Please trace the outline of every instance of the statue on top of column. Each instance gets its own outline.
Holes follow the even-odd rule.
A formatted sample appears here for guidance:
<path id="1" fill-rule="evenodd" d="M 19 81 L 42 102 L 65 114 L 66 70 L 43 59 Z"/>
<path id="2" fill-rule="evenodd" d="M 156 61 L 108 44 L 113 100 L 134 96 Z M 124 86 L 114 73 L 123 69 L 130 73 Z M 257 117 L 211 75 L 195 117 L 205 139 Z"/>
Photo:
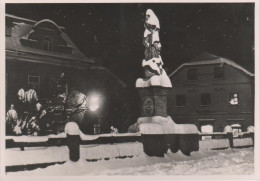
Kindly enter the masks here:
<path id="1" fill-rule="evenodd" d="M 159 21 L 157 17 L 151 9 L 146 10 L 146 16 L 144 26 L 145 28 L 143 40 L 143 43 L 145 47 L 145 51 L 144 55 L 145 59 L 142 62 L 142 66 L 144 69 L 145 78 L 143 79 L 141 78 L 137 79 L 136 83 L 136 87 L 162 86 L 163 87 L 172 87 L 171 82 L 165 71 L 162 67 L 163 63 L 162 59 L 160 55 L 161 49 L 162 48 L 159 37 L 160 25 Z"/>
<path id="2" fill-rule="evenodd" d="M 146 13 L 146 19 L 144 24 L 145 30 L 144 34 L 143 43 L 145 47 L 145 60 L 148 60 L 155 57 L 158 58 L 159 58 L 161 49 L 161 46 L 159 36 L 160 25 L 158 19 L 152 10 L 148 9 Z"/>

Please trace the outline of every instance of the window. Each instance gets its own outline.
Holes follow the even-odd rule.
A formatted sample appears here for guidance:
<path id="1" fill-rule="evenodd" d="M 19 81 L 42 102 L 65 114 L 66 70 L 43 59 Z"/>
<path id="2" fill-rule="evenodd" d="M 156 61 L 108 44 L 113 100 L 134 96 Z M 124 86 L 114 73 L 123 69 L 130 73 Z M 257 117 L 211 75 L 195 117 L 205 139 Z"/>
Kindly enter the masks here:
<path id="1" fill-rule="evenodd" d="M 43 40 L 43 49 L 48 51 L 52 51 L 53 49 L 53 41 L 51 37 L 45 37 Z"/>
<path id="2" fill-rule="evenodd" d="M 231 93 L 230 96 L 229 101 L 230 105 L 238 105 L 239 103 L 239 98 L 238 93 Z"/>
<path id="3" fill-rule="evenodd" d="M 215 67 L 214 68 L 214 79 L 224 78 L 224 71 L 223 67 L 219 66 Z"/>
<path id="4" fill-rule="evenodd" d="M 187 70 L 187 80 L 197 80 L 197 69 L 195 68 L 191 68 Z"/>
<path id="5" fill-rule="evenodd" d="M 185 106 L 186 104 L 186 99 L 185 95 L 176 95 L 176 106 Z"/>
<path id="6" fill-rule="evenodd" d="M 38 93 L 40 89 L 40 76 L 38 76 L 28 75 L 28 89 L 33 89 Z"/>
<path id="7" fill-rule="evenodd" d="M 207 94 L 201 94 L 201 105 L 206 105 L 204 106 L 211 105 L 211 98 L 210 94 L 206 93 Z"/>

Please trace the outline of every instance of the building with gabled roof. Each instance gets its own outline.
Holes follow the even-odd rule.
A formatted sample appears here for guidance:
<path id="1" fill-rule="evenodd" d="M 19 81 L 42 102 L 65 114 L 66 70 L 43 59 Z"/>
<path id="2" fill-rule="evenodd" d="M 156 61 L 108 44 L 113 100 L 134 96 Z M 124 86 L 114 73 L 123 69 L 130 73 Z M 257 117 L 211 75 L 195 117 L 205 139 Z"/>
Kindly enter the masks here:
<path id="1" fill-rule="evenodd" d="M 7 14 L 6 15 L 5 39 L 6 45 L 6 109 L 8 110 L 11 104 L 15 104 L 19 101 L 17 94 L 19 89 L 23 88 L 24 90 L 35 89 L 42 105 L 47 100 L 56 95 L 60 86 L 58 80 L 63 72 L 69 85 L 66 91 L 73 90 L 77 90 L 87 95 L 94 94 L 100 95 L 102 104 L 100 109 L 94 113 L 88 121 L 93 129 L 93 124 L 101 126 L 105 121 L 111 106 L 119 106 L 123 105 L 124 89 L 126 86 L 122 81 L 106 68 L 97 65 L 94 60 L 87 57 L 81 52 L 65 32 L 65 28 L 56 24 L 54 21 L 47 19 L 36 21 Z M 110 132 L 110 125 L 108 129 Z"/>
<path id="2" fill-rule="evenodd" d="M 181 65 L 169 75 L 172 82 L 173 88 L 172 93 L 169 97 L 169 111 L 174 120 L 179 123 L 192 123 L 197 125 L 200 131 L 205 132 L 222 132 L 225 126 L 229 125 L 233 127 L 234 132 L 246 131 L 248 127 L 254 125 L 254 75 L 236 63 L 228 59 L 207 53 L 203 53 L 191 61 Z"/>
<path id="3" fill-rule="evenodd" d="M 220 57 L 219 58 L 218 56 L 205 52 L 196 57 L 197 58 L 192 59 L 192 61 L 184 63 L 172 72 L 169 76 L 171 76 L 181 69 L 186 66 L 195 65 L 199 65 L 214 64 L 218 64 L 218 63 L 230 65 L 237 69 L 238 69 L 247 74 L 250 76 L 254 77 L 254 74 L 253 74 L 242 67 L 233 61 L 226 58 Z"/>

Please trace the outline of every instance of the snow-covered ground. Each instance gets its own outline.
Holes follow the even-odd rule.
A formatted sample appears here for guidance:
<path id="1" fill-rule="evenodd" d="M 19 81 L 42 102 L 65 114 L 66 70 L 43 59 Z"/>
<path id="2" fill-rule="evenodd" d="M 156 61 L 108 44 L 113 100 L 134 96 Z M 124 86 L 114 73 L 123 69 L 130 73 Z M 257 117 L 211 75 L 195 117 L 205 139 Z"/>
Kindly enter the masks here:
<path id="1" fill-rule="evenodd" d="M 148 175 L 249 175 L 254 174 L 254 148 L 233 149 L 219 150 L 201 149 L 197 152 L 192 152 L 190 156 L 186 156 L 179 152 L 174 154 L 169 152 L 162 158 L 146 156 L 143 152 L 141 143 L 136 142 L 134 143 L 128 143 L 108 145 L 81 145 L 81 159 L 77 162 L 72 162 L 68 160 L 68 151 L 66 147 L 52 147 L 44 151 L 47 153 L 52 153 L 53 157 L 60 161 L 65 159 L 67 163 L 54 165 L 43 169 L 39 168 L 31 171 L 9 172 L 6 174 L 13 176 L 24 175 L 31 176 L 48 175 L 52 176 L 56 175 L 63 176 L 79 176 L 98 176 L 119 175 L 130 176 L 137 175 L 141 176 Z M 39 158 L 37 160 L 43 160 L 49 158 L 50 154 L 42 155 L 42 149 L 38 149 L 37 155 L 31 153 L 36 150 L 29 149 L 21 153 L 29 155 Z M 9 149 L 7 158 L 12 158 L 18 150 Z M 99 160 L 92 162 L 85 160 L 91 158 L 95 158 Z M 12 159 L 8 159 L 7 165 L 12 165 Z M 131 158 L 127 157 L 123 159 L 117 156 L 131 156 Z"/>
<path id="2" fill-rule="evenodd" d="M 63 176 L 67 175 L 74 176 L 85 176 L 130 175 L 128 176 L 137 175 L 141 176 L 152 175 L 250 175 L 254 174 L 254 147 L 248 148 L 233 149 L 229 148 L 229 143 L 228 139 L 218 139 L 216 140 L 201 140 L 199 143 L 199 152 L 191 152 L 191 156 L 186 156 L 179 152 L 174 154 L 169 151 L 163 158 L 153 157 L 147 156 L 143 151 L 143 143 L 137 142 L 106 144 L 80 145 L 80 160 L 77 162 L 71 162 L 69 159 L 69 151 L 67 146 L 37 147 L 25 147 L 23 152 L 18 148 L 12 148 L 6 149 L 5 158 L 5 167 L 35 164 L 65 162 L 64 164 L 58 164 L 29 171 L 7 172 L 8 176 L 16 176 L 20 175 L 35 176 L 43 175 L 54 176 L 58 175 Z M 66 137 L 65 133 L 60 135 L 53 135 L 42 137 L 7 137 L 17 142 L 44 142 L 53 137 Z M 234 146 L 253 146 L 252 138 L 244 138 L 242 139 L 234 139 Z M 138 134 L 109 134 L 105 135 L 99 135 L 99 137 L 124 136 L 141 136 Z M 88 140 L 97 139 L 97 136 L 81 136 L 81 139 Z M 225 149 L 223 150 L 213 150 L 215 149 Z"/>
<path id="3" fill-rule="evenodd" d="M 25 147 L 23 152 L 18 148 L 12 148 L 6 149 L 6 156 L 5 165 L 9 166 L 33 164 L 46 163 L 63 162 L 69 160 L 69 151 L 67 146 L 54 146 L 50 147 Z M 133 157 L 139 156 L 143 154 L 143 147 L 141 143 L 137 142 L 131 142 L 127 143 L 107 144 L 80 145 L 80 157 L 84 159 L 91 160 L 95 159 L 98 160 L 110 158 L 124 157 L 128 156 Z M 200 151 L 216 149 L 223 149 L 229 147 L 229 141 L 226 139 L 219 139 L 215 140 L 201 140 L 199 143 L 199 147 Z M 245 138 L 241 139 L 234 139 L 234 146 L 252 146 L 253 143 L 251 138 Z M 38 140 L 43 138 L 38 138 L 33 140 L 29 136 L 28 140 L 33 141 Z M 107 135 L 101 135 L 104 136 L 109 136 Z"/>

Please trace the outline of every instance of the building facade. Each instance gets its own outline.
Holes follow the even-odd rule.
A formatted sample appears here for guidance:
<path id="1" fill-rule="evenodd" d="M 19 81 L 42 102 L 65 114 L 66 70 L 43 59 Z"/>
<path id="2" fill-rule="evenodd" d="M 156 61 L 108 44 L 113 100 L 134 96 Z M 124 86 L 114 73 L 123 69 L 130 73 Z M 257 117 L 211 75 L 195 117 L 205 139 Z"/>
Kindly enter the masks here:
<path id="1" fill-rule="evenodd" d="M 7 14 L 6 15 L 6 102 L 6 110 L 12 104 L 16 105 L 18 101 L 17 92 L 22 88 L 25 90 L 34 89 L 37 93 L 40 102 L 43 104 L 48 100 L 57 95 L 61 87 L 59 81 L 62 74 L 65 77 L 67 86 L 65 91 L 77 90 L 88 96 L 95 94 L 98 98 L 100 105 L 98 109 L 94 111 L 88 110 L 88 120 L 89 132 L 93 134 L 95 126 L 97 132 L 106 132 L 101 125 L 111 126 L 106 122 L 107 117 L 111 112 L 111 107 L 121 107 L 124 103 L 124 92 L 125 84 L 107 69 L 96 65 L 95 61 L 86 57 L 75 45 L 65 32 L 65 28 L 57 25 L 54 21 L 46 19 L 40 21 L 36 21 Z M 108 132 L 110 130 L 106 128 Z"/>
<path id="2" fill-rule="evenodd" d="M 223 132 L 225 126 L 230 125 L 235 133 L 243 131 L 247 131 L 248 126 L 254 126 L 254 75 L 243 68 L 234 62 L 230 60 L 207 53 L 203 53 L 191 62 L 184 63 L 169 75 L 173 85 L 173 90 L 169 97 L 169 111 L 173 119 L 178 123 L 191 123 L 196 125 L 201 132 Z"/>

